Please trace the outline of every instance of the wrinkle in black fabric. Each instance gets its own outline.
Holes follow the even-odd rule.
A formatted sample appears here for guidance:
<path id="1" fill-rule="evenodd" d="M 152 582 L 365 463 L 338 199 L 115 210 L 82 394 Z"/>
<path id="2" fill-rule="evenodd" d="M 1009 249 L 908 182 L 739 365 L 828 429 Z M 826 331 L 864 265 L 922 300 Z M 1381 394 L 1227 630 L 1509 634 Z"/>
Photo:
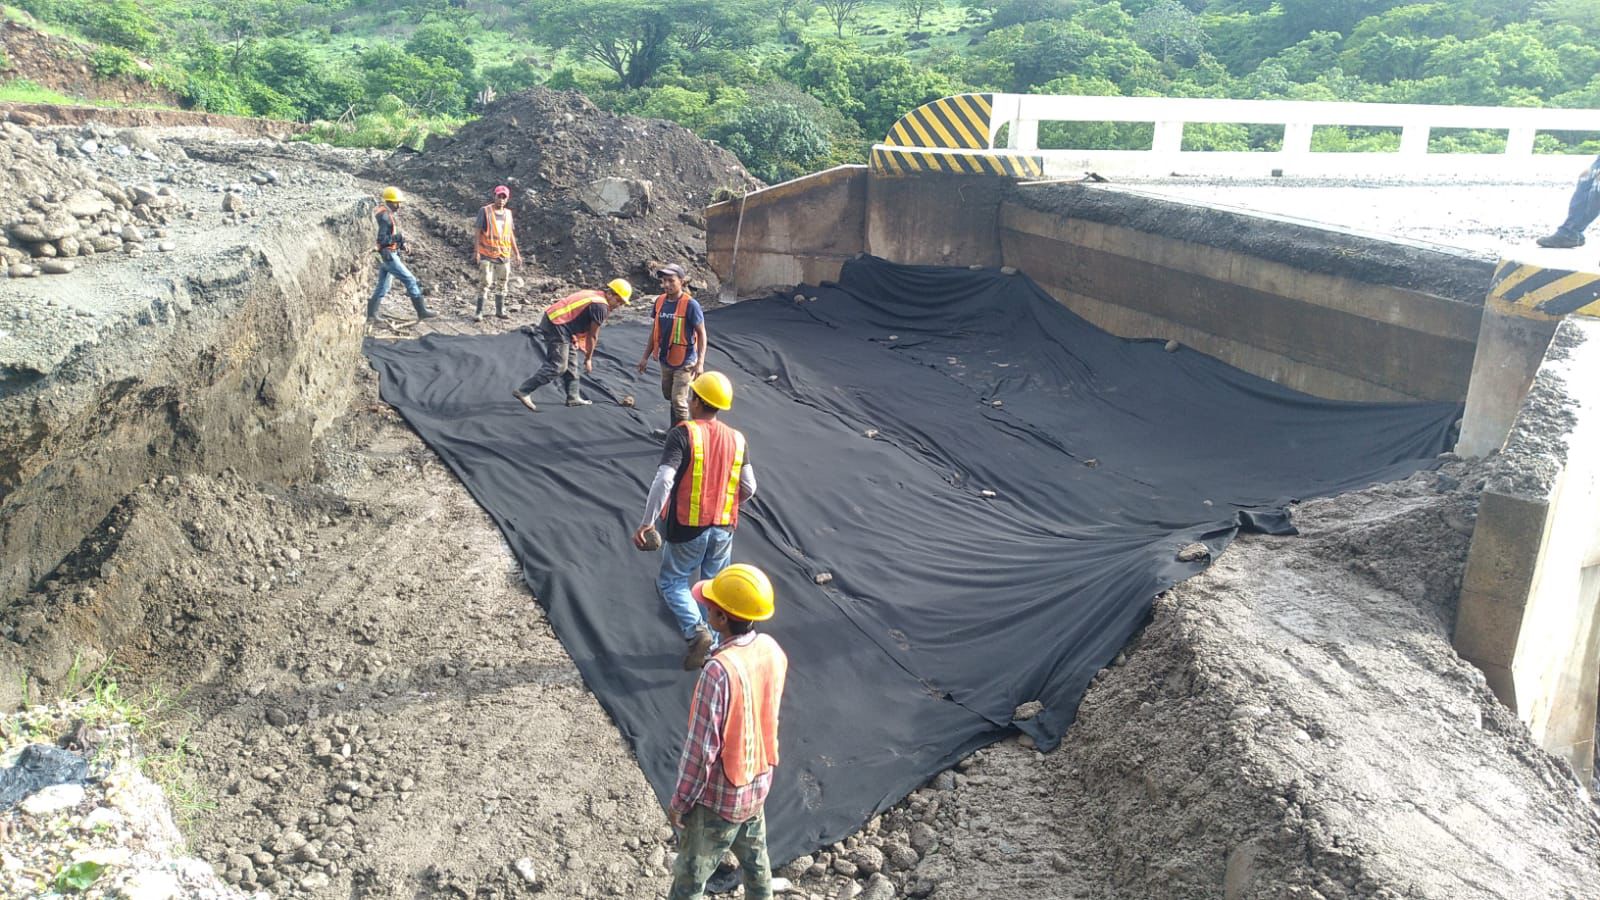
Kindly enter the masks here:
<path id="1" fill-rule="evenodd" d="M 768 808 L 772 856 L 782 861 L 839 839 L 972 750 L 1020 728 L 1048 750 L 1059 742 L 1089 682 L 1144 621 L 1154 595 L 1205 566 L 1175 559 L 1179 547 L 1200 540 L 1219 554 L 1240 528 L 1292 534 L 1287 504 L 1408 475 L 1445 449 L 1458 404 L 1345 404 L 1302 395 L 1192 351 L 1165 353 L 1160 342 L 1121 339 L 1100 331 L 1055 302 L 1027 278 L 993 271 L 900 266 L 865 257 L 847 264 L 838 284 L 805 289 L 807 304 L 776 297 L 708 312 L 712 367 L 731 376 L 737 397 L 725 420 L 744 431 L 759 462 L 760 495 L 744 507 L 732 557 L 766 568 L 778 588 L 778 614 L 768 626 L 792 661 L 782 712 L 781 761 Z M 663 803 L 673 787 L 694 676 L 678 668 L 684 646 L 654 587 L 658 556 L 633 551 L 628 541 L 661 450 L 649 429 L 666 415 L 665 401 L 617 407 L 620 396 L 654 397 L 654 377 L 631 372 L 648 324 L 612 322 L 586 388 L 597 405 L 526 412 L 508 391 L 540 362 L 520 334 L 367 344 L 383 394 L 456 473 L 500 526 L 559 637 L 630 745 Z M 1044 704 L 1039 716 L 1014 723 L 1013 709 L 1032 699 Z"/>

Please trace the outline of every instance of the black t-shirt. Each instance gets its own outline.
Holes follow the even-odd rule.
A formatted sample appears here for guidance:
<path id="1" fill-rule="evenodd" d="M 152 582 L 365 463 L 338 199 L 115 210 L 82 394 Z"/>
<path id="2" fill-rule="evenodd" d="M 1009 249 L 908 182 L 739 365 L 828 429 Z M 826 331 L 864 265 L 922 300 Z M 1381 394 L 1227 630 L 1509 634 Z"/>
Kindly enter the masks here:
<path id="1" fill-rule="evenodd" d="M 586 305 L 573 319 L 566 323 L 558 325 L 551 322 L 546 318 L 543 325 L 562 338 L 567 339 L 586 333 L 592 328 L 603 325 L 609 312 L 608 304 L 603 300 L 598 299 Z"/>
<path id="2" fill-rule="evenodd" d="M 690 457 L 690 440 L 687 428 L 680 425 L 670 429 L 663 450 L 659 465 L 672 467 L 676 473 L 673 487 L 668 497 L 665 516 L 666 526 L 662 539 L 674 543 L 683 543 L 698 537 L 708 526 L 690 526 L 679 523 L 676 519 L 676 505 L 680 491 L 687 490 L 687 470 Z M 746 444 L 743 465 L 751 465 L 749 448 Z"/>

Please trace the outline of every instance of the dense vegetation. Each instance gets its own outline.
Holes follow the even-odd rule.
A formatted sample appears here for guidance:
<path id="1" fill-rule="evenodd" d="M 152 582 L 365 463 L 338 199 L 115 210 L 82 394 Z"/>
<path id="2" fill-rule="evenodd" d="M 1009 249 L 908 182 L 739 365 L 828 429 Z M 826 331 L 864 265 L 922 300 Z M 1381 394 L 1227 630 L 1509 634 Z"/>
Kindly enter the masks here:
<path id="1" fill-rule="evenodd" d="M 453 127 L 494 95 L 538 84 L 581 90 L 605 108 L 677 121 L 734 149 L 759 176 L 772 181 L 841 161 L 858 161 L 899 115 L 921 102 L 961 90 L 1582 107 L 1600 107 L 1600 0 L 986 0 L 307 0 L 24 0 L 17 4 L 44 22 L 100 43 L 92 58 L 96 71 L 156 80 L 199 109 L 323 122 L 316 134 L 339 143 L 417 143 L 431 130 Z M 1043 133 L 1045 146 L 1134 146 L 1149 139 L 1149 127 L 1088 124 Z M 1185 134 L 1189 145 L 1229 149 L 1269 146 L 1278 137 L 1244 126 L 1216 126 Z M 1315 144 L 1325 149 L 1389 147 L 1399 140 L 1393 132 L 1319 129 Z M 1497 148 L 1504 135 L 1465 133 L 1440 138 L 1445 146 Z M 1574 135 L 1564 146 L 1542 134 L 1543 149 L 1600 150 L 1596 135 Z"/>

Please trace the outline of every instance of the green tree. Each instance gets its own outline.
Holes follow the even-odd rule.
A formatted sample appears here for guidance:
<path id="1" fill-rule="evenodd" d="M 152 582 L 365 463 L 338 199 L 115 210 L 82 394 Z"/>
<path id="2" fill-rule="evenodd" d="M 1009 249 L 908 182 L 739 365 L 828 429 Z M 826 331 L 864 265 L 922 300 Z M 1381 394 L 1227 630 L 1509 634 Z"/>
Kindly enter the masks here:
<path id="1" fill-rule="evenodd" d="M 1139 43 L 1159 55 L 1164 66 L 1168 64 L 1176 57 L 1194 60 L 1203 48 L 1205 35 L 1193 13 L 1177 0 L 1160 0 L 1135 18 L 1134 32 Z"/>
<path id="2" fill-rule="evenodd" d="M 753 175 L 769 183 L 787 180 L 816 170 L 828 164 L 831 148 L 827 132 L 821 122 L 820 103 L 797 92 L 778 92 L 756 98 L 741 108 L 725 123 L 713 130 L 713 137 L 738 156 Z"/>
<path id="3" fill-rule="evenodd" d="M 361 58 L 359 65 L 363 74 L 366 97 L 374 102 L 385 96 L 394 96 L 406 105 L 430 114 L 458 114 L 464 110 L 466 98 L 458 73 L 441 62 L 416 56 L 391 43 L 379 43 L 368 48 Z"/>
<path id="4" fill-rule="evenodd" d="M 598 62 L 615 73 L 624 88 L 635 89 L 644 86 L 678 52 L 694 53 L 713 47 L 743 47 L 755 42 L 759 17 L 765 14 L 765 5 L 726 0 L 540 0 L 532 8 L 536 24 L 555 45 L 569 49 L 578 56 Z"/>
<path id="5" fill-rule="evenodd" d="M 903 14 L 912 20 L 912 27 L 914 31 L 920 31 L 922 26 L 922 20 L 927 15 L 943 11 L 944 7 L 944 0 L 897 0 L 897 6 Z"/>
<path id="6" fill-rule="evenodd" d="M 866 4 L 866 0 L 816 0 L 836 27 L 836 37 L 842 39 L 845 26 L 858 17 L 861 10 Z"/>
<path id="7" fill-rule="evenodd" d="M 815 13 L 816 7 L 814 0 L 778 0 L 775 4 L 775 19 L 780 35 L 797 37 L 796 23 L 808 23 Z"/>

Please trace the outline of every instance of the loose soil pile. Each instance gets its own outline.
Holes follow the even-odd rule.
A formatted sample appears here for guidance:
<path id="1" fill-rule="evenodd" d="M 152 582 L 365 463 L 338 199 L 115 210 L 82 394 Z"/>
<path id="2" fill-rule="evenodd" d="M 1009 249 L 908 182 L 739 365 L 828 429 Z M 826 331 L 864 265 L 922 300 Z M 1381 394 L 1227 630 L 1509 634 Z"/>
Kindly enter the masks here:
<path id="1" fill-rule="evenodd" d="M 419 155 L 401 153 L 365 174 L 376 181 L 396 184 L 419 200 L 416 212 L 435 233 L 443 246 L 418 248 L 413 268 L 438 273 L 453 267 L 469 285 L 476 275 L 470 271 L 473 218 L 497 184 L 510 185 L 522 248 L 537 276 L 549 276 L 561 285 L 592 286 L 622 274 L 639 286 L 652 287 L 651 262 L 678 261 L 692 270 L 692 282 L 702 294 L 715 294 L 719 282 L 705 264 L 704 222 L 700 214 L 718 188 L 744 190 L 760 186 L 733 156 L 674 123 L 614 115 L 600 110 L 580 94 L 537 88 L 508 96 L 485 111 L 483 117 Z M 607 178 L 648 184 L 648 200 L 616 215 L 597 214 L 581 200 L 588 187 Z"/>

